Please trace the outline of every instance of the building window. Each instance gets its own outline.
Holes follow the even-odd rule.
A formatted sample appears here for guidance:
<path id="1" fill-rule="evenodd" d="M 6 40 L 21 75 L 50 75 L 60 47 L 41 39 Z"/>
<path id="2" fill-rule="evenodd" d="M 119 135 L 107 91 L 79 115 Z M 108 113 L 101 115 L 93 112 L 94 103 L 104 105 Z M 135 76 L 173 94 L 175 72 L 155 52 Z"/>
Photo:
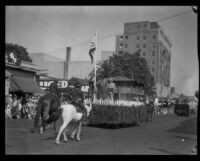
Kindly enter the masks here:
<path id="1" fill-rule="evenodd" d="M 128 48 L 128 44 L 126 42 L 125 44 L 125 48 Z"/>
<path id="2" fill-rule="evenodd" d="M 152 65 L 155 65 L 155 61 L 153 59 L 152 61 Z"/>
<path id="3" fill-rule="evenodd" d="M 144 56 L 146 56 L 146 52 L 144 50 L 143 55 Z"/>
<path id="4" fill-rule="evenodd" d="M 128 40 L 128 36 L 125 36 L 125 39 Z"/>
<path id="5" fill-rule="evenodd" d="M 152 56 L 155 56 L 155 51 L 153 50 L 152 52 Z"/>
<path id="6" fill-rule="evenodd" d="M 137 40 L 139 40 L 139 36 L 137 36 Z"/>
<path id="7" fill-rule="evenodd" d="M 144 40 L 146 40 L 146 36 L 144 34 L 143 39 Z"/>
<path id="8" fill-rule="evenodd" d="M 156 44 L 153 43 L 152 46 L 154 48 L 156 48 Z"/>
<path id="9" fill-rule="evenodd" d="M 146 48 L 146 44 L 143 44 L 143 48 Z"/>
<path id="10" fill-rule="evenodd" d="M 123 36 L 120 36 L 120 40 L 123 41 Z"/>
<path id="11" fill-rule="evenodd" d="M 137 44 L 137 48 L 140 48 L 140 46 L 141 45 Z"/>
<path id="12" fill-rule="evenodd" d="M 153 39 L 156 39 L 156 35 L 153 35 Z"/>
<path id="13" fill-rule="evenodd" d="M 153 71 L 151 72 L 155 72 L 155 69 L 154 68 L 150 69 Z"/>
<path id="14" fill-rule="evenodd" d="M 120 48 L 124 47 L 123 46 L 123 44 L 120 44 Z"/>

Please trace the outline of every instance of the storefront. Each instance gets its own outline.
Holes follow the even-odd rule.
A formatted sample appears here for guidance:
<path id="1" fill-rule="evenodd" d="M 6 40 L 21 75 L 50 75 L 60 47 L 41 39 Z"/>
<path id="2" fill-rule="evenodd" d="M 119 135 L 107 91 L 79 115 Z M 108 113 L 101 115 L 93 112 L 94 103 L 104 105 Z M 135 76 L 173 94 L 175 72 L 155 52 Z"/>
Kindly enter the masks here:
<path id="1" fill-rule="evenodd" d="M 8 80 L 6 80 L 7 84 L 7 87 L 6 87 L 9 93 L 15 93 L 21 95 L 26 94 L 24 93 L 32 94 L 36 94 L 41 95 L 44 93 L 39 86 L 37 80 L 37 72 L 39 72 L 39 71 L 34 64 L 22 61 L 20 65 L 19 65 L 6 61 L 5 63 L 5 67 L 6 67 L 5 71 L 11 75 L 13 75 L 9 78 L 9 82 Z"/>

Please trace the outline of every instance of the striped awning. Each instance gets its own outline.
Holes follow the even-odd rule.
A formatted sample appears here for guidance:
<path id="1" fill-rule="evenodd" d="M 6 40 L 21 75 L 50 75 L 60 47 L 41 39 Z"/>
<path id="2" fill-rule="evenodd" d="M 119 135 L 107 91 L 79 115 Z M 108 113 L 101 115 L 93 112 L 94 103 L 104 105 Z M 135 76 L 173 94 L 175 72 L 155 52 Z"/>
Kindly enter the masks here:
<path id="1" fill-rule="evenodd" d="M 38 87 L 37 81 L 36 83 L 33 79 L 19 76 L 13 76 L 11 79 L 10 87 L 10 91 L 13 92 L 19 91 L 27 93 L 43 93 L 43 92 L 39 86 Z"/>

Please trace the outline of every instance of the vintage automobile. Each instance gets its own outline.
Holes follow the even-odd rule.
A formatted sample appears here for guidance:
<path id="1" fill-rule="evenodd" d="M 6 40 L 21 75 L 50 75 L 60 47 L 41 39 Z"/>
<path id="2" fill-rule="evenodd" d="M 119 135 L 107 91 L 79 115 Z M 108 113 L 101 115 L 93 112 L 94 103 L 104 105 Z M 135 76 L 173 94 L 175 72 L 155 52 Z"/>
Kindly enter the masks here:
<path id="1" fill-rule="evenodd" d="M 190 109 L 188 104 L 176 104 L 174 108 L 174 114 L 176 114 L 178 116 L 189 116 L 190 112 L 189 113 Z"/>

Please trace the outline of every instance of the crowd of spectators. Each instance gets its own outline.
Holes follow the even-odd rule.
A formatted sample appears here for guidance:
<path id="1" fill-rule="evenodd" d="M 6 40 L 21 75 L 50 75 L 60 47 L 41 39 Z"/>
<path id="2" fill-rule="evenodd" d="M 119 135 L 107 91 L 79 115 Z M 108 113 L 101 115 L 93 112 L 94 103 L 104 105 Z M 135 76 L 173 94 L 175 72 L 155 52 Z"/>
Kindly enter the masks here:
<path id="1" fill-rule="evenodd" d="M 36 109 L 37 103 L 38 102 L 40 97 L 38 96 L 29 95 L 27 94 L 23 96 L 18 96 L 15 94 L 10 94 L 6 99 L 5 111 L 6 117 L 8 117 L 10 119 L 33 119 L 36 113 Z"/>

